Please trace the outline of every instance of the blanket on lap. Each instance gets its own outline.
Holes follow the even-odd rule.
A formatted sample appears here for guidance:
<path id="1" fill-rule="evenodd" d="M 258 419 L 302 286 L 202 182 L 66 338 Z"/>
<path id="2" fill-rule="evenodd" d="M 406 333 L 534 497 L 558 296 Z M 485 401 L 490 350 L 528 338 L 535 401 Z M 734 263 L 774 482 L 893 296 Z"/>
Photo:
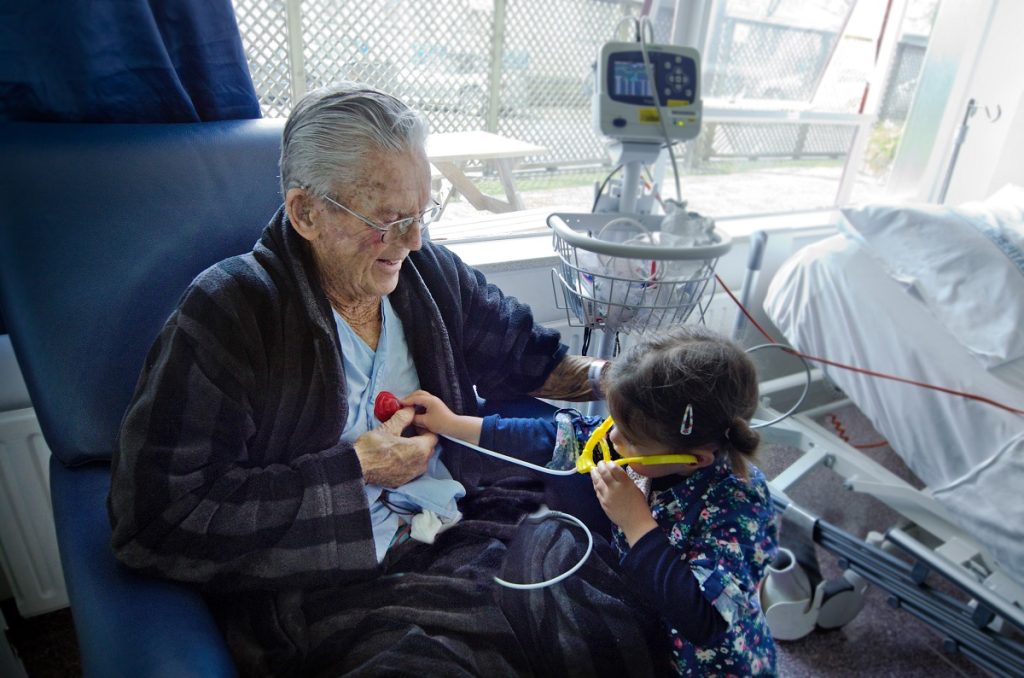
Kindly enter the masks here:
<path id="1" fill-rule="evenodd" d="M 501 587 L 492 580 L 495 575 L 512 582 L 542 581 L 563 572 L 582 557 L 587 543 L 578 528 L 553 519 L 537 523 L 521 520 L 539 507 L 542 493 L 534 483 L 508 479 L 466 497 L 460 504 L 465 519 L 439 536 L 433 545 L 407 542 L 387 561 L 381 576 L 339 588 L 307 592 L 295 602 L 293 614 L 280 617 L 303 652 L 303 660 L 296 663 L 293 648 L 282 648 L 280 664 L 239 667 L 244 674 L 340 676 L 344 675 L 547 676 L 651 676 L 668 663 L 653 660 L 647 645 L 651 639 L 662 639 L 655 618 L 635 604 L 612 565 L 616 560 L 608 544 L 597 537 L 594 551 L 579 571 L 561 583 L 539 590 L 521 591 Z"/>

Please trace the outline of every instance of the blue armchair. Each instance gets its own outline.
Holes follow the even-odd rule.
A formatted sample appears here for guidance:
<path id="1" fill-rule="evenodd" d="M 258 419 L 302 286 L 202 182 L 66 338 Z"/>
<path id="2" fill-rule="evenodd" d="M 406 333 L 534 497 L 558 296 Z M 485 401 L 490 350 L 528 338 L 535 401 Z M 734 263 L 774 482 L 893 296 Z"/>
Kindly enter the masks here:
<path id="1" fill-rule="evenodd" d="M 0 176 L 0 305 L 45 438 L 51 450 L 50 481 L 58 544 L 86 676 L 214 676 L 235 674 L 229 653 L 201 596 L 184 586 L 139 575 L 120 565 L 112 556 L 106 502 L 110 479 L 109 461 L 123 415 L 148 348 L 183 291 L 197 273 L 224 257 L 250 250 L 280 202 L 277 169 L 282 121 L 251 120 L 155 125 L 0 123 L 0 147 L 4 159 Z M 550 505 L 573 511 L 607 531 L 586 477 L 559 479 L 549 487 Z M 485 404 L 485 410 L 532 416 L 552 409 L 539 401 L 528 399 L 511 403 Z"/>
<path id="2" fill-rule="evenodd" d="M 61 559 L 86 676 L 233 675 L 235 671 L 225 645 L 201 597 L 188 588 L 138 575 L 117 563 L 110 550 L 106 498 L 110 482 L 109 465 L 121 418 L 131 395 L 146 352 L 183 290 L 197 273 L 219 259 L 249 250 L 280 202 L 277 172 L 281 122 L 251 120 L 212 123 L 151 125 L 8 123 L 0 125 L 0 147 L 3 159 L 0 182 L 0 306 L 44 436 L 52 452 L 50 470 L 51 494 Z"/>

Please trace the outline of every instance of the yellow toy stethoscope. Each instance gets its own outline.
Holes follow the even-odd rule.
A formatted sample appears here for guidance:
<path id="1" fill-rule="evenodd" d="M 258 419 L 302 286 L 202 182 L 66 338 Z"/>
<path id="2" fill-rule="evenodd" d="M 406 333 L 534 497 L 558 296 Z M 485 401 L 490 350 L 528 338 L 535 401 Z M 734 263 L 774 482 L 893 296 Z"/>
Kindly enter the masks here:
<path id="1" fill-rule="evenodd" d="M 556 470 L 538 466 L 519 460 L 457 440 L 479 451 L 548 473 L 557 475 L 588 474 L 596 467 L 593 457 L 595 448 L 600 448 L 603 460 L 622 466 L 632 463 L 646 464 L 697 463 L 697 457 L 687 454 L 665 454 L 611 459 L 611 449 L 607 439 L 608 434 L 614 425 L 613 419 L 609 416 L 592 432 L 577 459 L 575 469 Z M 498 584 L 507 588 L 523 590 L 530 590 L 544 588 L 559 582 L 575 573 L 586 561 L 593 549 L 593 537 L 588 527 L 578 518 L 572 515 L 558 511 L 552 511 L 545 508 L 541 513 L 530 517 L 533 520 L 541 520 L 548 516 L 575 524 L 585 532 L 588 541 L 585 553 L 576 564 L 556 577 L 541 582 L 527 583 L 510 582 L 496 576 L 492 577 Z"/>
<path id="2" fill-rule="evenodd" d="M 595 447 L 600 448 L 603 460 L 620 466 L 624 466 L 633 463 L 645 465 L 670 464 L 677 463 L 690 464 L 698 462 L 697 457 L 687 454 L 662 454 L 611 459 L 611 452 L 607 437 L 614 424 L 613 418 L 609 416 L 592 432 L 576 462 L 576 472 L 583 474 L 589 474 L 597 465 L 593 459 Z"/>
<path id="3" fill-rule="evenodd" d="M 567 476 L 577 474 L 588 474 L 598 466 L 593 459 L 595 448 L 601 448 L 602 460 L 621 466 L 632 464 L 654 465 L 661 464 L 692 464 L 699 461 L 697 457 L 689 454 L 662 454 L 628 457 L 611 458 L 611 448 L 607 440 L 607 436 L 614 423 L 613 419 L 609 416 L 591 433 L 576 461 L 575 467 L 567 469 L 553 469 L 535 464 L 491 450 L 445 434 L 437 434 L 461 445 L 493 457 L 551 475 Z"/>

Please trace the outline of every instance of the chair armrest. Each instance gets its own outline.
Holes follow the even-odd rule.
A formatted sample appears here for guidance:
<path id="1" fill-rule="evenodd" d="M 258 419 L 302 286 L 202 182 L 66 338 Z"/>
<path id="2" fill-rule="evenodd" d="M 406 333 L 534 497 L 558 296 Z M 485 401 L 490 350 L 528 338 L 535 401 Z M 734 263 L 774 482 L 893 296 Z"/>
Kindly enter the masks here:
<path id="1" fill-rule="evenodd" d="M 85 676 L 235 676 L 236 671 L 224 640 L 205 602 L 197 592 L 182 585 L 141 575 L 121 565 L 114 557 L 110 547 L 111 532 L 106 506 L 110 482 L 110 466 L 101 463 L 69 468 L 51 457 L 50 484 L 58 543 Z"/>

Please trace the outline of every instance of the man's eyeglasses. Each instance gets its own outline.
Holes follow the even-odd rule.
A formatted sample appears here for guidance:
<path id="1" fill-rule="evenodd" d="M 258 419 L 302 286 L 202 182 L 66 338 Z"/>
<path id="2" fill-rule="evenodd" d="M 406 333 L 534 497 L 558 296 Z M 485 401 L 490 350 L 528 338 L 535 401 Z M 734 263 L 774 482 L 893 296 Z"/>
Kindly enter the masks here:
<path id="1" fill-rule="evenodd" d="M 432 199 L 432 206 L 424 211 L 418 216 L 402 218 L 385 224 L 380 224 L 357 212 L 326 195 L 321 195 L 322 198 L 360 220 L 368 226 L 381 234 L 381 242 L 393 242 L 406 235 L 413 226 L 418 224 L 422 230 L 438 218 L 441 212 L 441 206 L 436 200 Z"/>

